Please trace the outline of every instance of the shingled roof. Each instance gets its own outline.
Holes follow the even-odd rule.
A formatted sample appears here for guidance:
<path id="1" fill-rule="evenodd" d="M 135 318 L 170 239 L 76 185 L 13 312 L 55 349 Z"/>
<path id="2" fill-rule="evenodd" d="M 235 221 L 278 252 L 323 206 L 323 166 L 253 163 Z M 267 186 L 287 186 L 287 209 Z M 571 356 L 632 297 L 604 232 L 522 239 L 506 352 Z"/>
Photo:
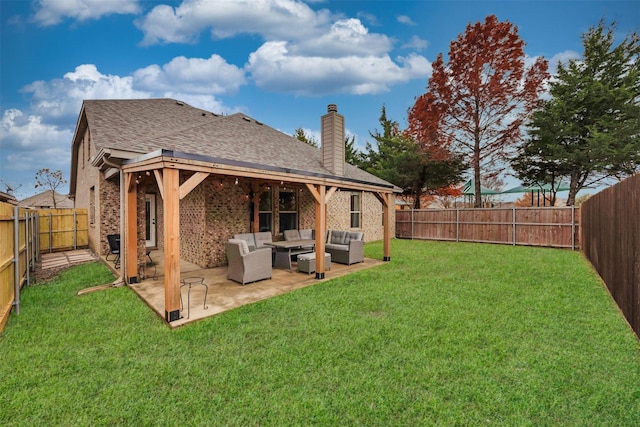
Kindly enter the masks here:
<path id="1" fill-rule="evenodd" d="M 45 191 L 24 199 L 17 204 L 22 207 L 43 208 L 53 208 L 54 206 L 53 198 L 55 197 L 56 206 L 58 209 L 67 208 L 73 208 L 74 204 L 73 200 L 69 199 L 67 195 L 63 195 L 52 190 L 47 190 Z"/>
<path id="2" fill-rule="evenodd" d="M 120 151 L 143 155 L 159 151 L 168 151 L 208 158 L 251 165 L 257 168 L 294 170 L 316 175 L 329 176 L 341 180 L 353 180 L 387 188 L 393 185 L 354 166 L 346 164 L 344 177 L 336 176 L 323 166 L 321 150 L 313 147 L 241 113 L 225 116 L 193 107 L 183 102 L 172 99 L 140 99 L 136 100 L 86 100 L 83 104 L 83 111 L 91 132 L 91 138 L 97 149 L 103 152 Z M 80 139 L 81 116 L 75 138 Z"/>

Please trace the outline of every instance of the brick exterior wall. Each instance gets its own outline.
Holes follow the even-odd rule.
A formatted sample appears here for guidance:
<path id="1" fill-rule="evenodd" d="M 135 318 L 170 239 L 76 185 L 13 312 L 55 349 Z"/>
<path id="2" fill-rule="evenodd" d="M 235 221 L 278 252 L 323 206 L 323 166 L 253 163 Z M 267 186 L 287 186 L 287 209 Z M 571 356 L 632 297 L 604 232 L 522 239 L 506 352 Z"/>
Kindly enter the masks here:
<path id="1" fill-rule="evenodd" d="M 181 259 L 208 268 L 226 265 L 225 242 L 236 234 L 249 232 L 252 222 L 249 197 L 240 185 L 236 185 L 233 178 L 226 179 L 211 175 L 180 202 L 180 223 Z M 90 187 L 95 188 L 95 222 L 89 225 L 89 246 L 95 253 L 108 254 L 107 234 L 120 233 L 120 186 L 118 177 L 106 180 L 104 174 L 90 164 L 86 155 L 83 166 L 78 165 L 76 196 L 76 207 L 90 208 Z M 164 226 L 163 203 L 155 180 L 152 175 L 143 179 L 138 186 L 137 198 L 138 220 L 137 225 L 138 259 L 141 266 L 146 260 L 145 231 L 145 194 L 156 194 L 156 244 L 159 251 L 164 248 Z M 382 213 L 381 203 L 372 194 L 364 192 L 362 196 L 362 214 L 360 231 L 364 231 L 366 241 L 381 240 L 383 236 Z M 327 229 L 350 230 L 350 191 L 336 191 L 327 206 L 328 220 Z M 297 188 L 298 200 L 298 228 L 315 228 L 315 200 L 306 188 Z M 272 189 L 273 223 L 273 240 L 282 240 L 279 230 L 279 217 L 278 202 L 280 189 L 276 185 Z M 191 174 L 181 172 L 180 183 L 185 182 Z M 144 279 L 144 270 L 140 267 L 137 275 Z M 392 222 L 392 235 L 395 235 L 395 224 Z M 78 149 L 86 149 L 84 142 Z M 80 154 L 79 162 L 84 158 Z"/>
<path id="2" fill-rule="evenodd" d="M 367 242 L 371 241 L 382 240 L 384 235 L 384 226 L 382 221 L 383 215 L 383 208 L 381 202 L 371 193 L 365 192 L 361 192 L 361 227 L 357 229 L 351 229 L 350 204 L 350 200 L 352 191 L 344 191 L 335 192 L 328 204 L 327 213 L 327 228 L 330 230 L 334 229 L 339 230 L 355 230 L 364 232 L 364 238 Z M 395 211 L 392 205 L 392 224 L 391 235 L 395 236 Z"/>

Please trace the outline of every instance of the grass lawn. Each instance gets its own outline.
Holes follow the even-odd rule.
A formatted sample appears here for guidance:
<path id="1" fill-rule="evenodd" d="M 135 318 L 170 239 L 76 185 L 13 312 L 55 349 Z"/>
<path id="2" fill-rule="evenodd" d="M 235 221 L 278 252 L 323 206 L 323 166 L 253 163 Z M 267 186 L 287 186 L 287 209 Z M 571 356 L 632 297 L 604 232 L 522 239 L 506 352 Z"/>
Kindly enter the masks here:
<path id="1" fill-rule="evenodd" d="M 589 264 L 579 252 L 525 247 L 394 240 L 391 263 L 227 312 L 172 331 L 126 286 L 76 297 L 77 290 L 113 280 L 106 268 L 96 263 L 71 268 L 50 283 L 24 288 L 20 316 L 12 315 L 0 340 L 0 425 L 239 425 L 381 425 L 640 426 L 640 345 Z M 367 244 L 367 256 L 382 258 L 382 243 Z"/>

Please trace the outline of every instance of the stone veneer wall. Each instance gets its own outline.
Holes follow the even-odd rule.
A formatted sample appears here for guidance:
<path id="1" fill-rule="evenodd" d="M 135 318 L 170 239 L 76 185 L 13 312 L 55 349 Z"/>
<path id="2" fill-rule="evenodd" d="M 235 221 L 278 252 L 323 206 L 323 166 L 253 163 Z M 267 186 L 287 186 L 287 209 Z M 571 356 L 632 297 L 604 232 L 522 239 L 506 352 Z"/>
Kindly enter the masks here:
<path id="1" fill-rule="evenodd" d="M 100 232 L 99 239 L 101 247 L 101 254 L 108 254 L 109 248 L 108 242 L 106 236 L 110 234 L 120 234 L 120 191 L 119 178 L 114 178 L 111 180 L 106 180 L 103 173 L 99 173 L 99 185 L 96 189 L 96 210 L 100 212 L 99 216 Z"/>
<path id="2" fill-rule="evenodd" d="M 204 188 L 205 200 L 205 218 L 206 228 L 202 231 L 205 235 L 206 245 L 198 249 L 201 253 L 202 265 L 208 267 L 222 266 L 227 264 L 225 249 L 225 243 L 236 234 L 249 231 L 250 223 L 249 198 L 240 185 L 235 185 L 233 181 L 221 181 L 221 177 L 210 177 L 198 188 Z"/>
<path id="3" fill-rule="evenodd" d="M 311 194 L 306 188 L 299 192 L 299 229 L 315 229 L 315 200 L 312 194 Z"/>
<path id="4" fill-rule="evenodd" d="M 180 202 L 181 246 L 181 258 L 205 268 L 217 267 L 226 265 L 225 243 L 236 234 L 249 232 L 251 223 L 249 198 L 240 185 L 235 185 L 231 178 L 223 180 L 218 176 L 210 176 Z M 364 192 L 362 196 L 362 223 L 366 241 L 381 240 L 383 236 L 382 213 L 382 205 L 374 195 Z M 328 203 L 328 229 L 350 230 L 350 191 L 337 191 Z M 315 200 L 307 189 L 298 189 L 299 199 L 298 203 L 299 211 L 298 220 L 299 228 L 315 228 Z M 164 246 L 163 223 L 163 204 L 156 186 L 152 183 L 146 187 L 146 193 L 157 193 L 157 247 L 161 250 Z M 283 239 L 279 233 L 278 210 L 279 188 L 275 185 L 272 189 L 272 201 L 274 220 L 273 228 L 275 241 Z M 144 239 L 144 219 L 141 215 L 141 232 Z M 181 183 L 188 179 L 188 174 L 180 178 Z M 144 197 L 142 197 L 142 209 L 144 209 Z"/>

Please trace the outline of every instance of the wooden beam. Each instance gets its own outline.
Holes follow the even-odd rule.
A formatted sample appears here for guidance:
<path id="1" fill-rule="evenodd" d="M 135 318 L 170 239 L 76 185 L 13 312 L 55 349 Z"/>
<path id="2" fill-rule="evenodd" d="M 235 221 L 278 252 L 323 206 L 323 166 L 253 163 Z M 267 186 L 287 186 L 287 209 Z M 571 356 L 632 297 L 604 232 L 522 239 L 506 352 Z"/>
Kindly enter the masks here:
<path id="1" fill-rule="evenodd" d="M 311 194 L 314 198 L 317 204 L 318 203 L 320 202 L 320 195 L 314 184 L 309 183 L 305 183 L 305 185 Z"/>
<path id="2" fill-rule="evenodd" d="M 387 206 L 387 201 L 385 195 L 387 193 L 373 192 L 374 196 L 380 201 L 383 206 Z"/>
<path id="3" fill-rule="evenodd" d="M 392 214 L 394 207 L 392 202 L 393 198 L 393 193 L 382 193 L 383 203 L 384 228 L 383 233 L 383 261 L 391 261 L 391 228 Z"/>
<path id="4" fill-rule="evenodd" d="M 154 174 L 161 198 L 164 199 L 164 195 L 163 178 L 161 171 L 159 169 L 155 169 L 153 170 Z"/>
<path id="5" fill-rule="evenodd" d="M 316 211 L 315 226 L 316 234 L 315 238 L 316 266 L 316 272 L 315 279 L 324 279 L 326 270 L 324 253 L 325 253 L 326 218 L 326 186 L 320 184 L 317 189 L 314 188 L 318 195 L 318 199 L 316 201 Z"/>
<path id="6" fill-rule="evenodd" d="M 124 241 L 121 237 L 121 249 L 124 253 L 124 277 L 128 284 L 138 283 L 138 238 L 137 233 L 138 229 L 137 212 L 137 186 L 134 174 L 128 172 L 125 176 L 125 186 L 126 190 L 125 201 L 125 214 Z"/>
<path id="7" fill-rule="evenodd" d="M 179 169 L 165 169 L 163 172 L 163 186 L 165 191 L 163 200 L 164 222 L 164 252 L 165 264 L 164 268 L 165 274 L 164 282 L 165 294 L 165 319 L 170 322 L 180 319 L 180 201 Z"/>
<path id="8" fill-rule="evenodd" d="M 210 173 L 202 172 L 197 172 L 193 175 L 185 182 L 179 187 L 179 199 L 181 200 L 185 197 L 196 187 L 210 175 Z"/>
<path id="9" fill-rule="evenodd" d="M 335 193 L 338 189 L 338 187 L 334 186 L 333 186 L 326 192 L 325 201 L 325 203 L 328 203 L 330 199 Z"/>

